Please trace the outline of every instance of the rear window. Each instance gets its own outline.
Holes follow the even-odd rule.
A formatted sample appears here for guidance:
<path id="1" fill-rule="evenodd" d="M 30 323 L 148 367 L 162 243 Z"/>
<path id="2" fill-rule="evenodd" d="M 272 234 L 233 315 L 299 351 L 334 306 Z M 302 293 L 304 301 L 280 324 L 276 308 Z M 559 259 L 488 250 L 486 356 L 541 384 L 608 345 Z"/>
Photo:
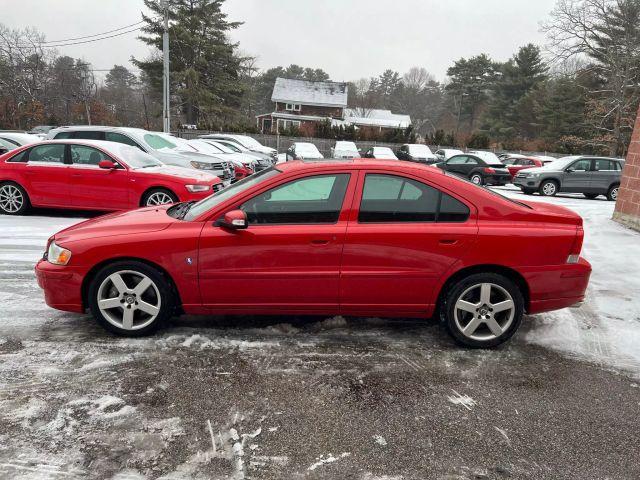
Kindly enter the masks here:
<path id="1" fill-rule="evenodd" d="M 467 179 L 446 171 L 443 171 L 444 174 L 461 182 L 465 182 L 466 184 L 470 184 L 477 188 L 481 189 L 492 194 L 493 195 L 523 207 L 530 209 L 533 209 L 530 206 L 501 194 L 495 191 L 484 186 L 477 185 L 472 183 L 471 181 Z"/>

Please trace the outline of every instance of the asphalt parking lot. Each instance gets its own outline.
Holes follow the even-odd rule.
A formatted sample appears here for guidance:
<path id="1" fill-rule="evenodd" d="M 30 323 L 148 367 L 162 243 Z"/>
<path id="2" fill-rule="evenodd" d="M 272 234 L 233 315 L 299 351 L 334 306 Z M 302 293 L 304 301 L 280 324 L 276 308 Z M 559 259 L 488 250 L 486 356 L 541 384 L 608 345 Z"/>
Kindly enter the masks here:
<path id="1" fill-rule="evenodd" d="M 595 259 L 590 299 L 579 309 L 525 318 L 523 328 L 508 345 L 487 352 L 458 349 L 434 321 L 303 317 L 224 317 L 175 319 L 171 327 L 148 339 L 120 339 L 103 332 L 90 317 L 54 311 L 45 306 L 32 270 L 50 234 L 79 220 L 77 213 L 41 212 L 23 219 L 0 216 L 0 478 L 331 479 L 472 479 L 476 478 L 595 479 L 630 479 L 640 477 L 638 419 L 640 412 L 640 362 L 635 341 L 640 338 L 640 302 L 633 294 L 639 280 L 622 276 L 639 261 L 626 256 L 614 267 L 602 242 L 618 246 L 637 245 L 639 235 L 606 222 L 614 206 L 610 202 L 567 196 L 552 200 L 577 209 L 585 218 L 585 254 Z"/>

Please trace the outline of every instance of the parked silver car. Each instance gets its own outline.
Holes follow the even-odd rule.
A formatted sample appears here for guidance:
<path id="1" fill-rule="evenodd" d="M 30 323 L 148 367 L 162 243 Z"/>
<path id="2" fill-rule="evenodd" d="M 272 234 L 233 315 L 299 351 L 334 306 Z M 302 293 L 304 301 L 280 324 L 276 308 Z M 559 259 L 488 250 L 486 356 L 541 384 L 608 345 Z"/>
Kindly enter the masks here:
<path id="1" fill-rule="evenodd" d="M 539 168 L 529 168 L 518 172 L 514 178 L 513 183 L 521 189 L 525 194 L 531 194 L 537 191 L 543 196 L 553 196 L 560 192 L 582 193 L 585 197 L 593 199 L 600 195 L 605 195 L 608 200 L 615 201 L 617 197 L 624 160 L 616 158 L 576 156 L 569 156 L 557 160 Z"/>
<path id="2" fill-rule="evenodd" d="M 160 132 L 154 132 L 136 128 L 100 126 L 70 126 L 53 129 L 48 134 L 46 139 L 77 139 L 102 140 L 125 144 L 136 147 L 151 155 L 164 164 L 196 169 L 205 170 L 217 176 L 226 184 L 234 180 L 234 170 L 230 162 L 194 151 L 190 152 L 178 146 L 171 137 Z"/>

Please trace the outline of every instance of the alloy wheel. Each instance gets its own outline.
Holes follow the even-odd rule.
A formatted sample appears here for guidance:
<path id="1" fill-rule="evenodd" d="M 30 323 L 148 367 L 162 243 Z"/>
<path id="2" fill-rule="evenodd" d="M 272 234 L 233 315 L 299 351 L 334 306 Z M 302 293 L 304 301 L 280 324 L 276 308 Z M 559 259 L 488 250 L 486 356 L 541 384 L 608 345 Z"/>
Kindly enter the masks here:
<path id="1" fill-rule="evenodd" d="M 25 199 L 21 191 L 16 186 L 9 184 L 4 184 L 0 189 L 0 208 L 7 213 L 16 213 L 23 207 Z"/>
<path id="2" fill-rule="evenodd" d="M 616 201 L 617 199 L 617 198 L 619 187 L 614 187 L 611 191 L 610 196 L 613 201 Z"/>
<path id="3" fill-rule="evenodd" d="M 556 193 L 557 189 L 556 184 L 552 182 L 549 182 L 545 183 L 542 189 L 544 194 L 548 196 L 552 196 Z"/>
<path id="4" fill-rule="evenodd" d="M 479 283 L 472 286 L 463 291 L 456 301 L 454 309 L 454 318 L 456 326 L 465 337 L 478 341 L 492 340 L 500 336 L 508 330 L 514 320 L 515 310 L 515 302 L 507 290 L 501 286 L 493 283 Z"/>
<path id="5" fill-rule="evenodd" d="M 149 277 L 139 272 L 128 270 L 121 270 L 113 273 L 103 280 L 97 292 L 97 304 L 100 311 L 107 321 L 118 328 L 126 330 L 140 330 L 151 324 L 157 317 L 161 309 L 161 297 L 158 287 Z"/>
<path id="6" fill-rule="evenodd" d="M 170 204 L 175 202 L 170 195 L 164 192 L 155 192 L 148 197 L 146 204 L 148 206 L 152 206 Z"/>
<path id="7" fill-rule="evenodd" d="M 475 175 L 471 177 L 471 182 L 475 184 L 476 185 L 481 185 L 482 183 L 482 177 L 478 175 Z"/>

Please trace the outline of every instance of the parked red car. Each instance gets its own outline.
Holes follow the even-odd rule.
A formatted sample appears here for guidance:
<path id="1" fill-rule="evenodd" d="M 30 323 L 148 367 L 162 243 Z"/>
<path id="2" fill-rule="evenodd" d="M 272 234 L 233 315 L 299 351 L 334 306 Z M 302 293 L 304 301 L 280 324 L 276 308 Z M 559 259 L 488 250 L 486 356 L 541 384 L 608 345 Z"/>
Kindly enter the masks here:
<path id="1" fill-rule="evenodd" d="M 508 158 L 502 161 L 507 167 L 512 178 L 521 170 L 529 168 L 541 167 L 545 164 L 541 160 L 534 157 L 515 157 L 513 158 Z"/>
<path id="2" fill-rule="evenodd" d="M 580 256 L 583 239 L 582 217 L 565 208 L 544 203 L 516 202 L 434 168 L 408 162 L 369 160 L 285 162 L 249 177 L 197 203 L 147 208 L 99 217 L 61 231 L 50 239 L 45 256 L 36 266 L 37 277 L 50 307 L 75 312 L 90 310 L 101 325 L 113 332 L 131 337 L 150 333 L 174 314 L 277 314 L 368 315 L 402 317 L 428 317 L 437 312 L 457 342 L 477 348 L 499 345 L 515 333 L 525 312 L 532 314 L 567 307 L 583 300 L 591 271 L 589 263 Z"/>
<path id="3" fill-rule="evenodd" d="M 111 211 L 135 208 L 146 205 L 157 205 L 181 201 L 200 200 L 223 187 L 221 180 L 215 175 L 193 169 L 165 165 L 139 149 L 127 145 L 111 142 L 82 140 L 45 141 L 16 149 L 0 157 L 0 213 L 17 215 L 24 214 L 30 206 Z"/>

